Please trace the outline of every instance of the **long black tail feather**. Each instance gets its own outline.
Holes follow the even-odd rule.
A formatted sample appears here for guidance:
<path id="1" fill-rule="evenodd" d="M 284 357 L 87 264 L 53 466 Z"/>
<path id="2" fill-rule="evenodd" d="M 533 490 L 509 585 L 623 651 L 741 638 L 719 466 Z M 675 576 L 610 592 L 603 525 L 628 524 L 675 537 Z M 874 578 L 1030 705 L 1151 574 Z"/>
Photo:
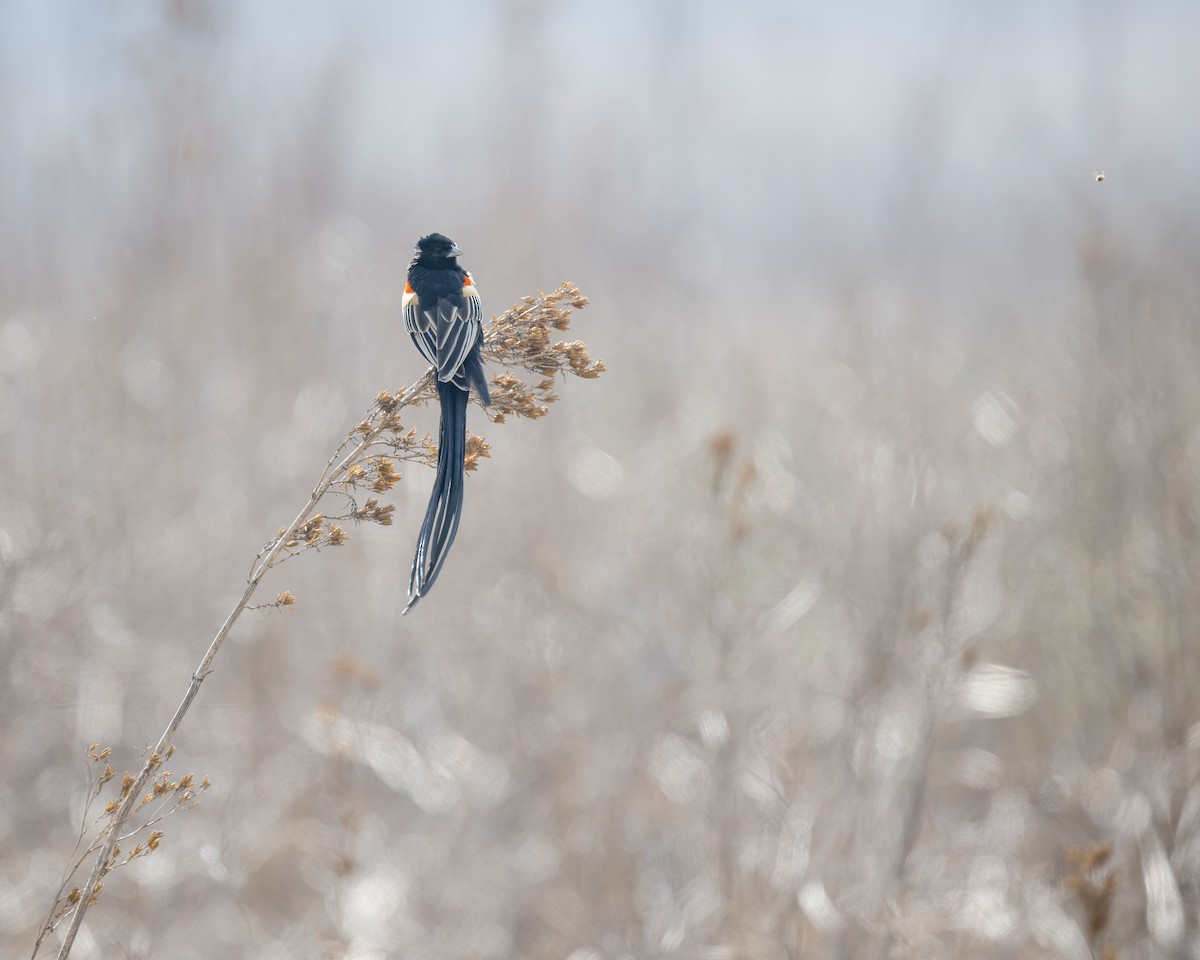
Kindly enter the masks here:
<path id="1" fill-rule="evenodd" d="M 431 589 L 439 574 L 456 536 L 462 515 L 465 458 L 467 391 L 450 383 L 438 382 L 441 411 L 437 470 L 434 485 L 419 536 L 409 580 L 409 602 L 405 609 L 405 614 Z M 485 397 L 487 388 L 485 383 L 481 392 Z M 481 366 L 478 381 L 483 382 Z"/>

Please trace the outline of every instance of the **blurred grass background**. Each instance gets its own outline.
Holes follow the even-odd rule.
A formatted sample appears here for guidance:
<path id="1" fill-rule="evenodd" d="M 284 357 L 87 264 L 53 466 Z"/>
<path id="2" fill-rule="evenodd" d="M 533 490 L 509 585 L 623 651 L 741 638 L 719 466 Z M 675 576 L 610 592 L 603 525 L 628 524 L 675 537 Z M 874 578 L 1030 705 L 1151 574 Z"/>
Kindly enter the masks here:
<path id="1" fill-rule="evenodd" d="M 494 458 L 470 479 L 462 534 L 436 591 L 402 621 L 404 583 L 432 474 L 413 469 L 396 491 L 397 525 L 353 529 L 349 546 L 282 567 L 263 588 L 299 596 L 293 612 L 244 617 L 180 734 L 174 766 L 214 780 L 199 809 L 168 821 L 160 850 L 110 878 L 74 956 L 446 958 L 1193 957 L 1200 955 L 1200 663 L 1194 650 L 1200 611 L 1200 196 L 1199 9 L 1181 2 L 870 2 L 527 0 L 437 5 L 13 0 L 0 15 L 0 821 L 0 942 L 6 955 L 27 955 L 79 828 L 87 743 L 112 744 L 118 774 L 159 734 L 262 543 L 301 506 L 330 450 L 378 391 L 412 382 L 423 367 L 399 320 L 404 271 L 417 236 L 436 229 L 459 241 L 491 311 L 570 278 L 594 301 L 572 328 L 611 368 L 599 382 L 566 382 L 547 420 L 485 428 Z M 422 431 L 437 425 L 427 408 L 408 417 Z"/>

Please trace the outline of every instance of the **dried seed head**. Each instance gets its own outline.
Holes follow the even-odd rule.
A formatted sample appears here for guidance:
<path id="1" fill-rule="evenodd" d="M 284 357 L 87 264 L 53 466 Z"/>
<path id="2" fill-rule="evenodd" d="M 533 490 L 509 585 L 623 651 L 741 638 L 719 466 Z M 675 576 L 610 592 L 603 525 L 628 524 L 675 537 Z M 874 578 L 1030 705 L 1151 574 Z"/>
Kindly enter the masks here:
<path id="1" fill-rule="evenodd" d="M 491 447 L 483 438 L 475 435 L 468 435 L 465 446 L 465 454 L 464 467 L 465 471 L 470 472 L 477 469 L 479 459 L 490 458 Z"/>
<path id="2" fill-rule="evenodd" d="M 587 300 L 572 283 L 563 283 L 554 293 L 525 298 L 507 312 L 495 317 L 485 333 L 485 353 L 488 360 L 507 366 L 528 368 L 547 377 L 562 370 L 584 378 L 594 378 L 605 371 L 604 363 L 591 359 L 584 344 L 580 342 L 550 344 L 552 331 L 562 332 L 569 328 L 571 308 L 580 309 L 587 305 Z"/>
<path id="3" fill-rule="evenodd" d="M 394 488 L 403 476 L 395 468 L 394 462 L 390 457 L 375 457 L 372 462 L 375 472 L 375 479 L 371 487 L 377 492 L 386 492 Z"/>

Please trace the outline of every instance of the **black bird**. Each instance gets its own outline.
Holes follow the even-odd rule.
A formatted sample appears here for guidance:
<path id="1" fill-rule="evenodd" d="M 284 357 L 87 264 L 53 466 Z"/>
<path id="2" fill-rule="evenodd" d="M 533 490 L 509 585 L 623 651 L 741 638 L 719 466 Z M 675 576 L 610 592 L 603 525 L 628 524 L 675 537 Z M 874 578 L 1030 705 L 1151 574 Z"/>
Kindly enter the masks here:
<path id="1" fill-rule="evenodd" d="M 471 387 L 486 406 L 491 401 L 482 366 L 482 304 L 471 275 L 456 262 L 462 251 L 446 236 L 434 232 L 418 241 L 414 257 L 409 266 L 402 306 L 406 327 L 421 354 L 434 366 L 441 410 L 436 478 L 418 541 L 409 580 L 407 612 L 432 588 L 457 533 L 462 513 L 466 432 L 466 409 Z"/>

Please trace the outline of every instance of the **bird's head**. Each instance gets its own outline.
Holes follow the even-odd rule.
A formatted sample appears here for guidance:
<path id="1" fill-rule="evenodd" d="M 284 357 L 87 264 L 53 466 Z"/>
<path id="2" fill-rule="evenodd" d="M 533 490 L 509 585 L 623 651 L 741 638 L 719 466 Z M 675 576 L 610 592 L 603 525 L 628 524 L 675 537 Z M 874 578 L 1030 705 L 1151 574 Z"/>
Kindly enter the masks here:
<path id="1" fill-rule="evenodd" d="M 433 233 L 421 238 L 417 244 L 414 259 L 427 262 L 453 260 L 463 253 L 454 242 L 444 235 L 437 233 Z"/>

